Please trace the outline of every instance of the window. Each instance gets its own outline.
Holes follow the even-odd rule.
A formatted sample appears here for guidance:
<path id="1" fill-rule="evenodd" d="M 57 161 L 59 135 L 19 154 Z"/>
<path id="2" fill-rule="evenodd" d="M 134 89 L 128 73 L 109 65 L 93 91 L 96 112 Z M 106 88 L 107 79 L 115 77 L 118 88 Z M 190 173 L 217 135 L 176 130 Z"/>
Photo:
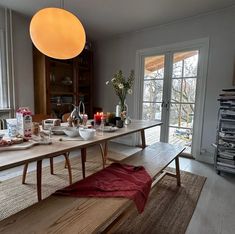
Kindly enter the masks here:
<path id="1" fill-rule="evenodd" d="M 4 109 L 8 109 L 9 108 L 8 93 L 8 84 L 6 72 L 5 52 L 4 39 L 4 35 L 3 30 L 0 30 L 0 110 Z"/>

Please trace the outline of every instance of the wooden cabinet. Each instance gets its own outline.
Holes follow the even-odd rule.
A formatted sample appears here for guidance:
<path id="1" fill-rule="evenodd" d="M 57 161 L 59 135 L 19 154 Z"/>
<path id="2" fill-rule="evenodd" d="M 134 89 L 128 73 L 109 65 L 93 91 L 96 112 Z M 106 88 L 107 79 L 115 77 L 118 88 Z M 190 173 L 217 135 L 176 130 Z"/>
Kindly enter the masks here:
<path id="1" fill-rule="evenodd" d="M 93 60 L 92 52 L 88 50 L 84 50 L 80 55 L 75 58 L 67 60 L 59 60 L 48 57 L 44 55 L 35 48 L 33 50 L 34 72 L 34 86 L 35 108 L 35 114 L 44 114 L 51 115 L 60 119 L 64 113 L 71 112 L 73 109 L 73 105 L 78 105 L 81 99 L 85 105 L 86 112 L 90 118 L 92 117 L 93 105 L 93 73 L 92 58 Z"/>

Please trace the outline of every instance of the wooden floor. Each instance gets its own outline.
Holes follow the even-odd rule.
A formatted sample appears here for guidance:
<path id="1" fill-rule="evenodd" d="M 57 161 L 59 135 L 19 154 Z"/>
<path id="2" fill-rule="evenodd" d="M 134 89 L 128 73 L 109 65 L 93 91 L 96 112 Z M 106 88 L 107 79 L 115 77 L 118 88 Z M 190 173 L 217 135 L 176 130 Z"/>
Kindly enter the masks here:
<path id="1" fill-rule="evenodd" d="M 190 172 L 207 177 L 207 179 L 198 202 L 196 209 L 193 216 L 187 229 L 186 234 L 234 234 L 235 232 L 235 175 L 229 174 L 223 174 L 220 176 L 215 173 L 213 166 L 193 160 L 185 158 L 180 158 L 180 166 L 181 170 L 189 171 Z M 0 181 L 15 176 L 22 174 L 22 169 L 19 167 L 11 170 L 0 172 Z M 116 144 L 112 144 L 110 148 L 114 151 L 121 150 L 123 154 L 129 155 L 136 151 L 136 149 L 124 146 L 121 146 Z M 31 170 L 32 170 L 36 167 L 32 163 Z M 45 159 L 44 165 L 48 164 Z M 170 166 L 174 167 L 174 163 Z M 59 158 L 56 160 L 60 160 Z"/>
<path id="2" fill-rule="evenodd" d="M 160 141 L 160 127 L 158 126 L 156 127 L 147 129 L 146 131 L 145 129 L 146 139 L 146 143 L 147 145 L 154 144 L 156 142 Z M 169 139 L 168 143 L 178 145 L 186 147 L 185 152 L 189 154 L 191 153 L 191 141 L 186 141 L 185 138 L 178 136 L 175 135 L 171 133 L 170 132 Z"/>

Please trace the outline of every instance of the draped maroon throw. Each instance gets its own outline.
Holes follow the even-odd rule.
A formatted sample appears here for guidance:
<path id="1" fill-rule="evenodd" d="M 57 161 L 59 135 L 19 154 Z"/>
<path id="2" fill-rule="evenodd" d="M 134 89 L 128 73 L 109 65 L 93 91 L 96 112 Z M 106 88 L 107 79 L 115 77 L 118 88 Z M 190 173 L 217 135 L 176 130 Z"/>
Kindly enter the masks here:
<path id="1" fill-rule="evenodd" d="M 58 195 L 81 197 L 123 197 L 128 198 L 134 201 L 136 205 L 137 209 L 139 213 L 143 212 L 151 187 L 152 179 L 143 166 L 135 166 L 117 163 L 114 163 L 106 168 L 91 175 L 86 178 L 60 190 L 58 190 L 53 194 Z"/>

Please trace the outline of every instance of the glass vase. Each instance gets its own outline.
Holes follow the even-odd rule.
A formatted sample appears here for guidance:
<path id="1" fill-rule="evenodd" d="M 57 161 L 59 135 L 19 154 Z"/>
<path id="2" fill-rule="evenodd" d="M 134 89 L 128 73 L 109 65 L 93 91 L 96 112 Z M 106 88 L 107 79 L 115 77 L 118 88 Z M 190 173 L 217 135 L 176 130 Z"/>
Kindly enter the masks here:
<path id="1" fill-rule="evenodd" d="M 126 112 L 127 115 L 128 110 L 128 106 L 126 102 L 126 100 L 122 101 L 124 102 L 120 102 L 121 112 Z"/>
<path id="2" fill-rule="evenodd" d="M 122 116 L 127 114 L 128 110 L 128 105 L 126 104 L 126 100 L 120 100 L 118 105 L 116 107 L 116 117 L 122 117 Z"/>
<path id="3" fill-rule="evenodd" d="M 128 106 L 126 102 L 126 100 L 122 101 L 124 102 L 120 102 L 121 115 L 121 119 L 122 119 L 125 125 L 127 125 L 131 123 L 131 120 L 128 114 Z"/>

